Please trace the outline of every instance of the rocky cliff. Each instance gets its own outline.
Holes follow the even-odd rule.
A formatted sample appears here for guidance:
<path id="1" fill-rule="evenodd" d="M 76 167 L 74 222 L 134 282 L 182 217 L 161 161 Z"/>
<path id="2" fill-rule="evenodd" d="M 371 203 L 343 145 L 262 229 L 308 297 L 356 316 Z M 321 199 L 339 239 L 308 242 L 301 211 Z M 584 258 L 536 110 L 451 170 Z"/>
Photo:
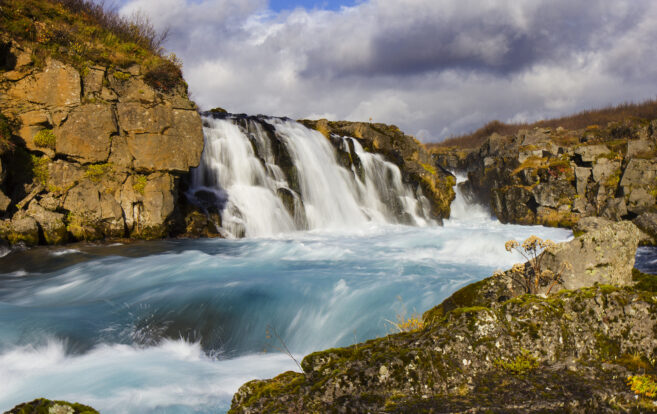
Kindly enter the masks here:
<path id="1" fill-rule="evenodd" d="M 53 21 L 33 22 L 31 27 L 36 31 L 32 40 L 10 32 L 0 34 L 0 129 L 2 133 L 0 150 L 0 238 L 12 243 L 55 244 L 69 241 L 111 238 L 158 238 L 184 230 L 184 217 L 178 206 L 182 181 L 191 168 L 198 165 L 203 147 L 202 124 L 194 103 L 189 100 L 183 80 L 166 83 L 167 75 L 158 77 L 148 59 L 163 59 L 135 49 L 138 60 L 125 60 L 121 66 L 112 60 L 110 47 L 99 45 L 98 56 L 72 50 L 81 42 L 69 39 L 80 33 L 78 27 L 58 26 Z M 55 3 L 45 2 L 28 2 L 24 7 L 32 13 L 47 10 L 50 16 L 69 16 L 69 20 L 77 17 Z M 66 42 L 51 40 L 61 32 L 68 36 Z M 91 49 L 95 44 L 89 41 L 84 48 Z M 91 24 L 87 30 L 102 30 Z M 22 16 L 11 16 L 15 24 Z"/>
<path id="2" fill-rule="evenodd" d="M 521 131 L 511 136 L 492 135 L 478 148 L 468 153 L 462 150 L 440 151 L 435 158 L 455 169 L 468 171 L 469 182 L 463 190 L 468 190 L 491 209 L 502 222 L 570 227 L 583 217 L 601 217 L 616 221 L 623 219 L 633 219 L 645 213 L 653 212 L 657 207 L 657 121 L 629 120 L 622 122 L 614 122 L 604 127 L 593 125 L 581 130 L 539 128 Z"/>
<path id="3" fill-rule="evenodd" d="M 366 151 L 382 154 L 386 159 L 399 167 L 403 175 L 403 181 L 411 185 L 413 189 L 427 197 L 431 201 L 432 216 L 436 218 L 448 218 L 450 214 L 450 205 L 455 196 L 453 188 L 455 181 L 454 176 L 434 162 L 429 152 L 414 138 L 405 134 L 395 126 L 376 123 L 353 122 L 343 121 L 333 122 L 323 119 L 316 121 L 305 120 L 299 121 L 306 126 L 320 131 L 331 140 L 338 153 L 338 161 L 348 169 L 352 169 L 352 165 L 358 170 L 360 163 L 358 157 L 353 148 L 345 147 L 340 137 L 347 136 L 357 139 Z"/>
<path id="4" fill-rule="evenodd" d="M 257 380 L 244 384 L 234 396 L 230 413 L 291 412 L 321 413 L 326 412 L 442 412 L 446 413 L 477 412 L 655 412 L 655 406 L 649 398 L 637 396 L 627 382 L 627 378 L 654 378 L 657 343 L 657 297 L 655 293 L 657 277 L 634 271 L 634 278 L 621 268 L 610 271 L 600 280 L 614 283 L 613 275 L 620 273 L 626 287 L 597 284 L 576 290 L 563 290 L 550 296 L 523 295 L 521 290 L 514 290 L 513 281 L 501 274 L 462 289 L 439 306 L 425 313 L 424 324 L 420 329 L 388 336 L 348 347 L 317 352 L 305 357 L 301 364 L 303 372 L 288 372 L 270 380 Z M 598 244 L 582 250 L 582 262 L 590 261 L 594 267 L 606 267 L 597 249 L 613 249 L 613 235 L 621 229 L 607 228 L 582 242 Z M 625 222 L 628 251 L 636 249 L 638 230 L 630 223 Z M 573 277 L 585 284 L 587 275 L 578 271 Z M 563 249 L 556 249 L 553 253 L 558 256 Z"/>

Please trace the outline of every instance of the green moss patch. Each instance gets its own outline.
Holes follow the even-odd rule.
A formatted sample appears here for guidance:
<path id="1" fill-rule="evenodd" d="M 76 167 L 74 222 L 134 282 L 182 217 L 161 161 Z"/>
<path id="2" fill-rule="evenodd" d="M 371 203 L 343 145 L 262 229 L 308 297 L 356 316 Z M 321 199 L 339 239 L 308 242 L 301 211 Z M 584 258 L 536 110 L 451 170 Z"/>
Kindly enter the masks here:
<path id="1" fill-rule="evenodd" d="M 55 150 L 56 144 L 56 137 L 52 129 L 43 129 L 36 134 L 34 138 L 34 144 L 38 147 L 43 148 L 47 148 Z"/>

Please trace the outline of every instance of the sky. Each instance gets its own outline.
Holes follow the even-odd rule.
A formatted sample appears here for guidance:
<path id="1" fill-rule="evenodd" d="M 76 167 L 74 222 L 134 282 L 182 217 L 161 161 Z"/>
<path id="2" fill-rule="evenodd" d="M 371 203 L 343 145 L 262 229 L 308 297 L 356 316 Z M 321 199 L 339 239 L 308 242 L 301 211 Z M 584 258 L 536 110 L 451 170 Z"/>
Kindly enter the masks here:
<path id="1" fill-rule="evenodd" d="M 127 16 L 139 10 L 149 16 L 156 29 L 170 29 L 164 46 L 183 60 L 183 70 L 193 98 L 203 110 L 218 106 L 231 112 L 304 118 L 382 122 L 394 125 L 428 143 L 471 131 L 494 119 L 509 122 L 532 121 L 625 102 L 636 102 L 657 98 L 657 0 L 180 0 L 121 0 L 120 12 Z"/>

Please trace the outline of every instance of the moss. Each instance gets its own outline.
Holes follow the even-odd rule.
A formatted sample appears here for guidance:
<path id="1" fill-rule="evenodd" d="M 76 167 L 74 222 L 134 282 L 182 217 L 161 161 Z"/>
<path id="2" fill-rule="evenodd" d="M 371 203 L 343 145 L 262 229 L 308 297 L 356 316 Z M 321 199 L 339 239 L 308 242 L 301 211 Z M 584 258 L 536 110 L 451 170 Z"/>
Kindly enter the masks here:
<path id="1" fill-rule="evenodd" d="M 35 181 L 43 185 L 47 185 L 49 177 L 48 167 L 49 163 L 49 159 L 46 157 L 38 157 L 34 155 L 31 155 L 31 160 L 32 174 Z"/>
<path id="2" fill-rule="evenodd" d="M 634 289 L 650 292 L 657 292 L 657 275 L 655 275 L 644 273 L 633 267 L 632 272 L 632 278 L 635 283 Z"/>
<path id="3" fill-rule="evenodd" d="M 148 181 L 146 176 L 142 175 L 138 175 L 134 177 L 133 190 L 142 195 L 146 194 L 145 193 L 145 189 L 147 182 Z"/>
<path id="4" fill-rule="evenodd" d="M 119 71 L 115 71 L 112 75 L 115 79 L 123 81 L 127 80 L 131 78 L 131 75 L 128 73 L 123 72 Z"/>
<path id="5" fill-rule="evenodd" d="M 54 150 L 56 146 L 56 137 L 52 129 L 43 129 L 37 133 L 34 137 L 34 143 L 37 147 L 44 148 L 48 148 Z"/>
<path id="6" fill-rule="evenodd" d="M 224 109 L 220 107 L 216 107 L 211 109 L 210 110 L 211 113 L 220 114 L 224 114 L 228 112 Z"/>
<path id="7" fill-rule="evenodd" d="M 111 171 L 113 167 L 111 163 L 103 163 L 99 164 L 92 164 L 88 166 L 85 172 L 85 177 L 89 179 L 94 182 L 98 182 L 107 174 Z"/>
<path id="8" fill-rule="evenodd" d="M 529 351 L 522 349 L 520 355 L 516 356 L 513 360 L 509 361 L 498 359 L 493 362 L 496 366 L 504 371 L 514 375 L 525 375 L 539 367 L 539 362 L 537 358 L 532 355 Z"/>
<path id="9" fill-rule="evenodd" d="M 420 163 L 424 170 L 433 175 L 436 175 L 437 173 L 437 172 L 435 167 L 428 164 Z"/>
<path id="10" fill-rule="evenodd" d="M 18 405 L 6 413 L 11 414 L 47 414 L 51 413 L 52 408 L 56 406 L 61 406 L 68 407 L 73 410 L 71 414 L 98 414 L 98 411 L 88 406 L 78 403 L 72 403 L 64 401 L 52 401 L 44 398 L 40 398 L 27 403 Z"/>

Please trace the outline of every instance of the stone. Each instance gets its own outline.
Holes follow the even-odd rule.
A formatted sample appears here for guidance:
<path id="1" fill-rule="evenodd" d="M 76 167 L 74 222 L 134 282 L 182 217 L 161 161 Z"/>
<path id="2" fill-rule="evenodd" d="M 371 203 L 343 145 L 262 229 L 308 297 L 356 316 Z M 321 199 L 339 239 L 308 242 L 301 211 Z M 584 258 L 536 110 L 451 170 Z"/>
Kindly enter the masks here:
<path id="1" fill-rule="evenodd" d="M 27 210 L 27 214 L 37 222 L 43 233 L 46 244 L 52 245 L 66 242 L 68 237 L 67 227 L 65 223 L 65 215 L 47 210 L 35 201 L 32 201 Z"/>
<path id="2" fill-rule="evenodd" d="M 654 157 L 655 153 L 655 144 L 652 140 L 646 139 L 641 139 L 637 140 L 628 140 L 627 149 L 627 157 L 630 158 L 636 157 L 647 158 Z"/>
<path id="3" fill-rule="evenodd" d="M 57 137 L 56 152 L 78 160 L 83 163 L 106 162 L 109 156 L 112 136 L 118 132 L 112 111 L 110 106 L 105 104 L 86 104 L 73 110 L 64 124 L 54 132 Z"/>
<path id="4" fill-rule="evenodd" d="M 610 153 L 611 152 L 606 145 L 589 145 L 585 146 L 579 147 L 575 149 L 575 154 L 580 156 L 583 162 L 594 162 L 599 158 Z"/>
<path id="5" fill-rule="evenodd" d="M 202 135 L 202 126 L 200 116 L 195 111 L 171 110 L 170 116 L 164 115 L 158 123 L 168 119 L 171 123 L 167 127 L 156 133 L 133 133 L 128 138 L 128 147 L 133 158 L 134 168 L 141 170 L 187 172 L 189 168 L 198 166 L 203 148 L 203 141 L 198 138 Z M 145 120 L 140 125 L 157 123 Z M 173 158 L 171 154 L 177 154 Z"/>
<path id="6" fill-rule="evenodd" d="M 52 192 L 64 192 L 73 186 L 83 178 L 85 173 L 83 169 L 77 164 L 61 160 L 57 160 L 48 164 L 48 183 Z"/>
<path id="7" fill-rule="evenodd" d="M 167 233 L 167 221 L 174 213 L 176 199 L 174 178 L 170 174 L 162 173 L 157 173 L 147 176 L 129 176 L 120 190 L 120 201 L 125 217 L 125 222 L 131 237 L 149 239 L 164 237 Z"/>
<path id="8" fill-rule="evenodd" d="M 601 211 L 600 216 L 614 221 L 619 221 L 623 219 L 628 213 L 627 205 L 624 198 L 621 197 L 617 198 L 608 198 Z"/>
<path id="9" fill-rule="evenodd" d="M 17 135 L 23 139 L 27 148 L 33 151 L 42 151 L 42 148 L 38 147 L 34 142 L 34 136 L 40 131 L 49 126 L 50 122 L 48 111 L 40 110 L 34 110 L 21 114 L 18 118 L 20 125 Z"/>
<path id="10" fill-rule="evenodd" d="M 588 182 L 589 179 L 592 175 L 592 169 L 584 167 L 575 167 L 576 189 L 578 195 L 585 196 Z"/>
<path id="11" fill-rule="evenodd" d="M 628 221 L 621 221 L 588 232 L 570 242 L 558 244 L 544 252 L 541 261 L 543 269 L 549 269 L 555 273 L 561 273 L 563 281 L 561 287 L 569 290 L 592 286 L 596 283 L 607 285 L 624 286 L 632 284 L 632 270 L 634 266 L 636 251 L 642 235 L 638 227 Z"/>
<path id="12" fill-rule="evenodd" d="M 640 214 L 646 211 L 655 209 L 655 197 L 652 193 L 648 192 L 645 187 L 633 188 L 627 198 L 627 210 L 635 214 Z"/>
<path id="13" fill-rule="evenodd" d="M 6 237 L 10 244 L 14 244 L 23 243 L 30 246 L 39 244 L 39 230 L 37 222 L 23 211 L 18 211 L 11 220 L 9 233 Z"/>
<path id="14" fill-rule="evenodd" d="M 575 190 L 569 182 L 562 180 L 556 180 L 545 183 L 541 183 L 535 186 L 532 191 L 534 198 L 539 205 L 549 207 L 556 208 L 566 202 L 572 202 L 572 200 L 575 195 Z"/>
<path id="15" fill-rule="evenodd" d="M 102 238 L 103 234 L 98 225 L 101 211 L 100 194 L 97 186 L 89 180 L 83 180 L 67 192 L 63 204 L 63 208 L 69 211 L 69 232 L 78 240 L 94 240 Z"/>
<path id="16" fill-rule="evenodd" d="M 630 187 L 649 186 L 655 186 L 657 177 L 657 163 L 653 160 L 632 158 L 629 162 L 623 173 L 620 183 L 621 186 L 626 188 Z M 626 191 L 627 194 L 632 191 Z"/>
<path id="17" fill-rule="evenodd" d="M 11 199 L 8 197 L 0 190 L 0 213 L 4 213 L 10 207 L 11 203 Z"/>
<path id="18" fill-rule="evenodd" d="M 644 213 L 635 218 L 633 222 L 646 236 L 646 238 L 642 240 L 642 244 L 657 245 L 657 213 L 648 212 L 650 213 Z"/>
<path id="19" fill-rule="evenodd" d="M 601 158 L 593 165 L 592 172 L 593 180 L 596 182 L 605 182 L 611 177 L 615 175 L 620 176 L 620 171 L 621 163 L 618 161 L 611 161 L 605 158 Z"/>
<path id="20" fill-rule="evenodd" d="M 599 230 L 603 228 L 612 224 L 613 222 L 609 220 L 602 217 L 585 217 L 578 221 L 573 227 L 573 232 L 576 236 L 593 231 Z"/>
<path id="21" fill-rule="evenodd" d="M 117 238 L 125 236 L 125 221 L 123 215 L 123 211 L 120 205 L 112 195 L 111 195 L 104 192 L 100 194 L 100 226 L 101 230 L 106 237 Z"/>
<path id="22" fill-rule="evenodd" d="M 81 85 L 80 76 L 77 70 L 71 66 L 53 59 L 47 58 L 45 69 L 16 82 L 7 92 L 9 97 L 19 101 L 30 102 L 43 105 L 49 108 L 55 108 L 68 107 L 79 105 L 81 100 Z"/>
<path id="23" fill-rule="evenodd" d="M 89 67 L 87 73 L 83 79 L 83 84 L 84 96 L 87 97 L 92 95 L 97 94 L 103 89 L 103 81 L 105 74 L 105 68 L 101 67 Z"/>

